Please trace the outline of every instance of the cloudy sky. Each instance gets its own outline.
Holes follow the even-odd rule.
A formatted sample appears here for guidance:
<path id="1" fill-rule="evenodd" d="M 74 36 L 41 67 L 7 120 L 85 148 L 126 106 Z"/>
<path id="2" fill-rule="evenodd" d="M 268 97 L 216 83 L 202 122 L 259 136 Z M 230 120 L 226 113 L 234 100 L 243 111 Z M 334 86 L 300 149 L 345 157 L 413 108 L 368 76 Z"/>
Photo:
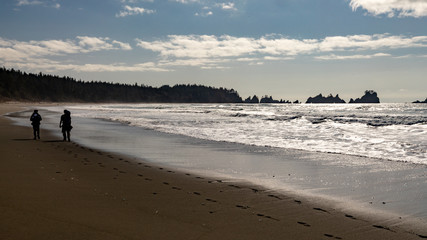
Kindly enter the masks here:
<path id="1" fill-rule="evenodd" d="M 145 84 L 153 86 L 184 84 L 198 84 L 236 89 L 244 99 L 250 95 L 271 95 L 276 99 L 298 100 L 302 101 L 319 93 L 339 95 L 347 101 L 351 98 L 360 97 L 368 89 L 376 90 L 383 102 L 407 102 L 427 98 L 427 0 L 226 0 L 222 1 L 200 0 L 3 0 L 0 10 L 0 66 L 18 69 L 28 72 L 42 72 L 61 76 L 65 75 L 84 80 Z"/>

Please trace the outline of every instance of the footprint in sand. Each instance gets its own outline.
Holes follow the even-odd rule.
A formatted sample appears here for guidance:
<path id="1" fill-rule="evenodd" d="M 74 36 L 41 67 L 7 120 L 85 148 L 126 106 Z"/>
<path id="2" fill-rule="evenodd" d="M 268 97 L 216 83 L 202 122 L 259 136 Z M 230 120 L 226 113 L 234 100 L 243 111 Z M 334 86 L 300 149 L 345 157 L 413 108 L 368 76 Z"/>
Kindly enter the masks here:
<path id="1" fill-rule="evenodd" d="M 216 203 L 218 201 L 211 199 L 208 198 L 205 200 L 211 202 Z"/>
<path id="2" fill-rule="evenodd" d="M 275 198 L 279 200 L 283 200 L 281 198 L 275 195 L 270 194 L 269 196 L 268 194 L 268 197 Z"/>
<path id="3" fill-rule="evenodd" d="M 311 227 L 311 225 L 307 223 L 299 221 L 297 223 L 306 227 Z"/>
<path id="4" fill-rule="evenodd" d="M 237 208 L 245 209 L 249 209 L 251 207 L 248 206 L 236 205 Z"/>
<path id="5" fill-rule="evenodd" d="M 374 225 L 372 226 L 379 229 L 383 229 L 388 231 L 395 232 L 390 229 L 390 228 L 379 225 Z"/>
<path id="6" fill-rule="evenodd" d="M 259 213 L 255 215 L 259 216 L 257 217 L 261 217 L 266 218 L 272 220 L 279 221 L 281 220 L 272 217 L 264 214 Z"/>
<path id="7" fill-rule="evenodd" d="M 331 234 L 325 234 L 323 235 L 330 238 L 341 239 L 343 239 L 341 237 L 337 237 Z"/>
<path id="8" fill-rule="evenodd" d="M 354 216 L 347 214 L 346 213 L 345 217 L 355 220 L 357 220 Z"/>
<path id="9" fill-rule="evenodd" d="M 231 184 L 227 186 L 232 187 L 237 189 L 241 189 L 241 187 L 236 185 Z"/>
<path id="10" fill-rule="evenodd" d="M 315 210 L 327 213 L 329 213 L 329 212 L 323 209 L 319 208 L 312 208 Z"/>

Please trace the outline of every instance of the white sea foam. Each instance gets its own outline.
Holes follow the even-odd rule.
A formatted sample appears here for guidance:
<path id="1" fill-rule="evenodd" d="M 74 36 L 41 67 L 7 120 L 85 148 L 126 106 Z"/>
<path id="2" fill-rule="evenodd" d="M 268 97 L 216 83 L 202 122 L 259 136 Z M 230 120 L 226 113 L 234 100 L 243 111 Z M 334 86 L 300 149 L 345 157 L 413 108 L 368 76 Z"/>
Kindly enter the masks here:
<path id="1" fill-rule="evenodd" d="M 169 133 L 180 134 L 202 139 L 231 142 L 260 146 L 266 146 L 355 155 L 421 164 L 427 164 L 427 106 L 423 104 L 368 104 L 364 105 L 354 104 L 327 104 L 313 105 L 303 104 L 293 105 L 271 104 L 258 104 L 254 105 L 242 104 L 105 104 L 101 105 L 88 105 L 71 107 L 74 116 L 89 118 L 97 118 L 121 122 L 131 125 Z"/>

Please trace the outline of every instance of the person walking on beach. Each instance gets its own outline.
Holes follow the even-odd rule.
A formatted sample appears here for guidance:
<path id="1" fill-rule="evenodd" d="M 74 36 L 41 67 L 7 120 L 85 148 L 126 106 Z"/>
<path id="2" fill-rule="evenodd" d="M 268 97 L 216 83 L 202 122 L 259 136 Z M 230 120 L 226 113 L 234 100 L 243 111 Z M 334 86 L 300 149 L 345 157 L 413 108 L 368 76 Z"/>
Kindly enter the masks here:
<path id="1" fill-rule="evenodd" d="M 66 110 L 64 110 L 64 114 L 61 117 L 59 127 L 62 128 L 63 140 L 64 141 L 68 140 L 69 142 L 70 140 L 70 132 L 72 128 L 71 123 L 71 115 L 70 111 Z"/>
<path id="2" fill-rule="evenodd" d="M 34 110 L 34 111 L 30 118 L 31 124 L 33 127 L 34 140 L 38 139 L 36 138 L 40 139 L 40 122 L 42 121 L 42 117 L 41 116 L 38 112 L 38 110 Z"/>

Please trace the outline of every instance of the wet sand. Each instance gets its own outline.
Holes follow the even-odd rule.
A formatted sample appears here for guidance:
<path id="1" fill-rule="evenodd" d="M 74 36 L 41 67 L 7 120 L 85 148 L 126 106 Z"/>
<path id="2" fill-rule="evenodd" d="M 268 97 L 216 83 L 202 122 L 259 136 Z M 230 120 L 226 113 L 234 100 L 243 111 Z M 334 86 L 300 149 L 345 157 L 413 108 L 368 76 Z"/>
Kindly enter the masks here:
<path id="1" fill-rule="evenodd" d="M 411 231 L 390 220 L 374 220 L 364 216 L 341 212 L 328 205 L 293 196 L 287 196 L 251 185 L 206 177 L 178 171 L 149 163 L 138 162 L 129 157 L 88 148 L 73 142 L 63 142 L 57 137 L 42 129 L 41 140 L 33 141 L 31 128 L 12 125 L 10 119 L 0 116 L 0 143 L 2 156 L 0 162 L 0 239 L 416 239 L 427 238 L 427 232 Z M 26 104 L 0 104 L 0 114 L 18 110 Z"/>

